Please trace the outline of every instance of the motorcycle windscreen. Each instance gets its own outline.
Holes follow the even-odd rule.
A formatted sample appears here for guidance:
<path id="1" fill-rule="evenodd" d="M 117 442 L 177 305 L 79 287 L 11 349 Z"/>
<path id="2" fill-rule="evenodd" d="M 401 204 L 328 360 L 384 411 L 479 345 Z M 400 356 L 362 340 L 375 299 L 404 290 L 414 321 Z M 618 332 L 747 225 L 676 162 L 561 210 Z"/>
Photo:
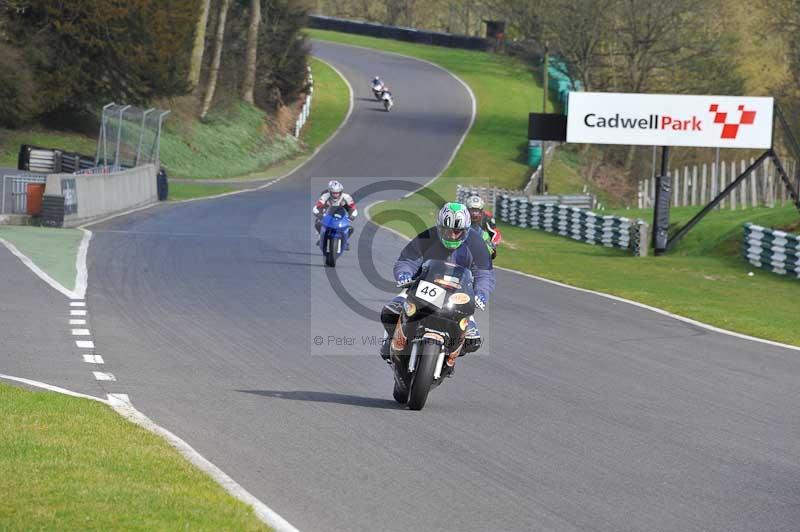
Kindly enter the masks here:
<path id="1" fill-rule="evenodd" d="M 327 227 L 340 229 L 349 226 L 348 210 L 343 206 L 329 206 L 322 221 L 322 224 Z"/>

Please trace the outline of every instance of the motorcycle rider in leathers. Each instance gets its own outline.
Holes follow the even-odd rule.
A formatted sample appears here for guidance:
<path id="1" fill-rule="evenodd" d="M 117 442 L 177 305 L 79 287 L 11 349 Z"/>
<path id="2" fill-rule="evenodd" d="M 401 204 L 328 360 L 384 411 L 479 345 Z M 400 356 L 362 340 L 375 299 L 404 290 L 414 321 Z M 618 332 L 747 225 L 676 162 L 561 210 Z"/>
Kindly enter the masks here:
<path id="1" fill-rule="evenodd" d="M 393 271 L 398 288 L 403 288 L 409 285 L 418 274 L 424 261 L 430 259 L 444 260 L 470 269 L 473 275 L 476 306 L 481 310 L 485 309 L 489 296 L 495 287 L 495 275 L 487 247 L 481 237 L 476 231 L 470 230 L 470 220 L 469 213 L 465 205 L 458 203 L 446 203 L 439 212 L 436 226 L 426 229 L 405 246 L 394 266 Z M 404 290 L 383 307 L 381 318 L 385 331 L 380 353 L 383 359 L 389 362 L 390 340 L 394 332 L 406 295 Z M 478 350 L 482 340 L 473 315 L 470 320 L 466 330 L 464 344 L 458 356 Z M 455 360 L 448 360 L 445 369 L 445 376 L 452 376 Z"/>
<path id="2" fill-rule="evenodd" d="M 328 184 L 328 188 L 323 192 L 315 204 L 312 210 L 315 217 L 315 227 L 317 234 L 317 241 L 315 245 L 319 245 L 321 225 L 321 219 L 329 207 L 334 206 L 342 206 L 347 209 L 349 217 L 354 220 L 358 214 L 357 208 L 352 196 L 343 192 L 344 186 L 337 180 L 331 180 Z M 352 225 L 349 229 L 352 236 L 353 230 Z"/>

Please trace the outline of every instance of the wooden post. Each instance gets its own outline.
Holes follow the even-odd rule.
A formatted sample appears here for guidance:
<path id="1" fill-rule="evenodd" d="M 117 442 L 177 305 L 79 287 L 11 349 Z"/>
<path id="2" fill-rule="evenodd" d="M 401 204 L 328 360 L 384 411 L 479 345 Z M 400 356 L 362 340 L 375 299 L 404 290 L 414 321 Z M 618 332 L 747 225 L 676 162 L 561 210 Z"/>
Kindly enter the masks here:
<path id="1" fill-rule="evenodd" d="M 716 164 L 712 164 L 712 177 L 710 193 L 709 201 L 715 198 L 718 193 L 720 166 Z M 718 209 L 720 208 L 718 204 Z"/>
<path id="2" fill-rule="evenodd" d="M 549 90 L 548 88 L 549 62 L 549 53 L 548 44 L 545 40 L 544 47 L 543 72 L 543 91 L 542 112 L 545 113 L 547 112 L 547 98 Z M 543 149 L 542 160 L 544 160 L 545 154 Z"/>
<path id="3" fill-rule="evenodd" d="M 639 181 L 638 183 L 638 187 L 637 204 L 638 208 L 641 209 L 643 208 L 643 204 L 644 190 L 645 186 L 643 181 Z"/>
<path id="4" fill-rule="evenodd" d="M 650 206 L 653 206 L 655 203 L 656 179 L 654 176 L 650 181 L 650 189 L 651 193 L 650 198 Z"/>
<path id="5" fill-rule="evenodd" d="M 763 166 L 763 173 L 765 184 L 765 204 L 772 209 L 775 205 L 774 189 L 774 185 L 770 171 L 770 160 L 769 158 L 764 161 Z"/>
<path id="6" fill-rule="evenodd" d="M 688 204 L 688 189 L 690 177 L 688 165 L 684 167 L 683 179 L 682 202 L 682 206 L 686 206 L 690 204 Z"/>
<path id="7" fill-rule="evenodd" d="M 718 170 L 719 179 L 718 182 L 718 187 L 714 195 L 715 197 L 721 191 L 725 188 L 725 183 L 727 175 L 726 172 L 726 162 L 721 160 Z M 727 198 L 720 200 L 719 206 L 721 209 L 725 207 L 725 203 Z"/>
<path id="8" fill-rule="evenodd" d="M 693 165 L 692 177 L 691 200 L 691 205 L 697 205 L 698 193 L 697 195 L 698 183 L 698 170 L 697 165 Z"/>
<path id="9" fill-rule="evenodd" d="M 740 184 L 740 186 L 741 208 L 746 209 L 748 205 L 748 190 L 747 186 L 748 182 L 747 178 L 744 178 Z M 740 159 L 740 171 L 743 173 L 746 168 L 745 161 Z M 752 198 L 750 198 L 750 202 L 752 205 Z"/>
<path id="10" fill-rule="evenodd" d="M 679 180 L 680 173 L 680 169 L 672 171 L 672 179 L 673 183 L 672 187 L 673 195 L 673 206 L 679 206 L 679 188 L 680 178 Z"/>
<path id="11" fill-rule="evenodd" d="M 758 184 L 757 181 L 758 171 L 753 171 L 750 177 L 751 189 L 751 206 L 755 207 L 759 206 Z M 753 164 L 754 160 L 752 157 L 750 160 L 750 164 Z M 763 199 L 763 192 L 762 197 Z"/>
<path id="12" fill-rule="evenodd" d="M 729 207 L 731 210 L 735 210 L 737 206 L 736 187 L 731 190 L 730 197 Z M 730 174 L 731 178 L 731 183 L 735 182 L 736 176 L 736 165 L 735 161 L 732 161 L 729 167 Z"/>
<path id="13" fill-rule="evenodd" d="M 771 162 L 769 158 L 765 160 L 764 169 L 764 173 L 766 177 L 767 189 L 767 199 L 769 207 L 774 207 L 775 203 L 775 193 L 774 182 L 772 177 Z"/>
<path id="14" fill-rule="evenodd" d="M 643 187 L 642 206 L 639 208 L 646 208 L 650 206 L 650 190 L 649 183 L 650 179 L 645 179 L 643 183 Z"/>
<path id="15" fill-rule="evenodd" d="M 701 183 L 700 192 L 700 203 L 705 205 L 706 201 L 706 197 L 707 175 L 707 165 L 704 163 L 702 167 Z"/>

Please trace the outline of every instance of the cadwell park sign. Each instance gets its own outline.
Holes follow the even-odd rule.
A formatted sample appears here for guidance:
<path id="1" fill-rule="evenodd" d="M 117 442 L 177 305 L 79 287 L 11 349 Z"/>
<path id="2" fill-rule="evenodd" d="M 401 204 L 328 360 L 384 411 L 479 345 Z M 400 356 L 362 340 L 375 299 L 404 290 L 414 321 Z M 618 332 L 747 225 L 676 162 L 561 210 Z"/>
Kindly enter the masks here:
<path id="1" fill-rule="evenodd" d="M 772 145 L 773 121 L 773 97 L 747 97 L 571 92 L 569 96 L 569 112 L 567 118 L 567 142 L 578 143 L 606 144 L 769 149 Z"/>

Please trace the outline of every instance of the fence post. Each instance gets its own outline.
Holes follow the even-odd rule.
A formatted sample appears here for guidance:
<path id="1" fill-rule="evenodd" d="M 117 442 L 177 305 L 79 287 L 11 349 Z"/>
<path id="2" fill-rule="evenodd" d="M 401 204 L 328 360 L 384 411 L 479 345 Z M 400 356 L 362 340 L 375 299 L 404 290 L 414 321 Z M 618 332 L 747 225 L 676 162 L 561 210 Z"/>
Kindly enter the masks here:
<path id="1" fill-rule="evenodd" d="M 682 206 L 688 206 L 688 190 L 690 178 L 689 170 L 688 166 L 685 166 L 683 175 L 684 181 L 683 180 L 682 199 Z"/>
<path id="2" fill-rule="evenodd" d="M 741 181 L 739 188 L 740 194 L 740 202 L 741 208 L 746 209 L 748 201 L 747 194 L 747 180 L 746 178 Z M 743 172 L 746 168 L 744 160 L 740 160 L 740 164 L 741 172 Z"/>
<path id="3" fill-rule="evenodd" d="M 769 168 L 770 160 L 768 157 L 763 164 L 763 175 L 765 183 L 765 203 L 768 207 L 772 208 L 775 206 L 774 189 L 772 180 Z"/>
<path id="4" fill-rule="evenodd" d="M 730 202 L 729 207 L 731 210 L 735 210 L 737 206 L 736 187 L 731 189 L 730 198 Z M 736 165 L 735 161 L 732 161 L 729 168 L 731 179 L 731 183 L 735 182 L 736 176 Z"/>
<path id="5" fill-rule="evenodd" d="M 680 169 L 676 170 L 673 170 L 672 174 L 672 178 L 673 184 L 672 182 L 673 198 L 673 206 L 678 206 L 679 202 L 679 183 Z"/>
<path id="6" fill-rule="evenodd" d="M 646 180 L 645 182 L 641 181 L 639 181 L 638 186 L 638 195 L 637 200 L 638 198 L 637 207 L 640 209 L 644 208 L 643 207 L 643 202 L 644 192 L 646 184 Z"/>
<path id="7" fill-rule="evenodd" d="M 719 170 L 719 166 L 712 162 L 711 167 L 711 179 L 710 188 L 709 201 L 716 197 L 717 191 L 718 178 Z"/>
<path id="8" fill-rule="evenodd" d="M 747 179 L 742 180 L 737 188 L 739 196 L 738 197 L 738 203 L 737 207 L 742 208 L 747 208 Z M 740 160 L 740 164 L 744 162 L 743 160 Z M 734 168 L 736 167 L 736 163 L 734 161 Z M 736 178 L 735 176 L 732 176 L 732 180 Z M 738 175 L 738 171 L 733 173 Z"/>
<path id="9" fill-rule="evenodd" d="M 696 205 L 698 197 L 697 191 L 698 185 L 698 170 L 697 165 L 694 165 L 692 171 L 692 176 L 691 199 L 691 205 Z"/>
<path id="10" fill-rule="evenodd" d="M 725 161 L 721 161 L 718 169 L 719 179 L 718 188 L 715 194 L 719 194 L 719 192 L 725 189 L 726 185 L 725 185 L 727 177 L 727 170 Z M 725 208 L 725 203 L 728 198 L 724 198 L 719 202 L 720 209 Z"/>
<path id="11" fill-rule="evenodd" d="M 707 166 L 705 162 L 702 167 L 701 177 L 700 198 L 700 203 L 705 205 L 706 201 L 707 174 Z"/>

